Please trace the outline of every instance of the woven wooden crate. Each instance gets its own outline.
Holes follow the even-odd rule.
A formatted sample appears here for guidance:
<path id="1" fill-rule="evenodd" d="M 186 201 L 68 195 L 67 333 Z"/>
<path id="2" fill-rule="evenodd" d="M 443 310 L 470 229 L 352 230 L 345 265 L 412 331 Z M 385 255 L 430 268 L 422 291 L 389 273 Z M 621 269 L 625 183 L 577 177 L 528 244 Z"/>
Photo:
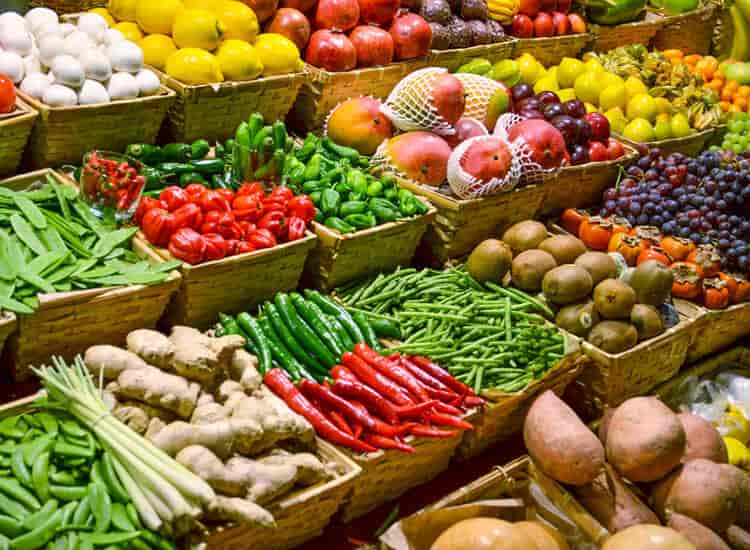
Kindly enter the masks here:
<path id="1" fill-rule="evenodd" d="M 11 369 L 11 375 L 17 382 L 31 377 L 30 366 L 46 361 L 52 355 L 60 355 L 70 360 L 91 345 L 100 344 L 123 345 L 128 332 L 140 328 L 153 328 L 166 309 L 172 295 L 180 286 L 180 274 L 174 270 L 163 283 L 152 285 L 138 285 L 92 289 L 39 295 L 40 306 L 33 314 L 18 316 L 16 331 L 11 334 L 3 351 L 2 364 Z M 49 169 L 45 169 L 1 181 L 0 186 L 18 190 L 27 188 L 30 184 L 51 175 L 67 186 L 70 182 Z M 149 259 L 148 251 L 137 239 L 133 239 L 133 250 L 142 257 Z"/>
<path id="2" fill-rule="evenodd" d="M 500 42 L 484 45 L 480 45 L 466 48 L 442 50 L 431 50 L 429 58 L 429 65 L 445 68 L 454 73 L 460 66 L 477 58 L 482 58 L 487 60 L 494 64 L 495 62 L 513 57 L 516 40 L 508 35 L 505 40 Z"/>
<path id="3" fill-rule="evenodd" d="M 665 16 L 661 27 L 657 30 L 654 40 L 654 48 L 658 50 L 677 49 L 696 54 L 706 55 L 710 54 L 714 28 L 718 12 L 713 3 L 690 12 L 672 16 Z"/>
<path id="4" fill-rule="evenodd" d="M 543 184 L 546 189 L 544 201 L 542 205 L 541 214 L 546 215 L 557 214 L 566 208 L 582 208 L 592 206 L 600 203 L 604 191 L 616 183 L 621 167 L 630 165 L 638 156 L 636 150 L 626 144 L 626 154 L 616 160 L 590 163 L 562 168 L 557 177 L 548 181 Z"/>
<path id="5" fill-rule="evenodd" d="M 316 245 L 316 236 L 309 232 L 299 240 L 278 245 L 272 248 L 259 250 L 193 266 L 183 262 L 181 285 L 170 303 L 162 320 L 164 326 L 186 325 L 204 329 L 216 322 L 219 312 L 232 314 L 247 310 L 281 292 L 293 290 L 298 286 L 308 254 Z M 153 248 L 140 231 L 136 237 L 146 248 L 156 261 L 175 259 L 166 248 Z"/>
<path id="6" fill-rule="evenodd" d="M 320 133 L 324 128 L 329 112 L 340 103 L 348 99 L 361 96 L 371 96 L 384 100 L 400 80 L 411 72 L 429 66 L 429 57 L 423 57 L 382 66 L 342 72 L 329 72 L 306 64 L 305 70 L 308 78 L 302 85 L 289 115 L 289 121 L 294 128 L 301 133 L 311 132 Z"/>
<path id="7" fill-rule="evenodd" d="M 513 57 L 517 57 L 525 53 L 531 53 L 543 66 L 549 66 L 559 64 L 563 57 L 578 57 L 578 54 L 586 48 L 592 38 L 591 34 L 585 33 L 551 37 L 516 39 Z"/>
<path id="8" fill-rule="evenodd" d="M 106 104 L 64 107 L 50 107 L 19 91 L 19 95 L 39 113 L 32 132 L 25 160 L 29 167 L 34 169 L 56 166 L 66 163 L 80 164 L 84 153 L 94 149 L 102 149 L 112 151 L 123 151 L 130 143 L 154 143 L 169 107 L 175 99 L 175 93 L 163 86 L 157 95 L 113 102 Z"/>
<path id="9" fill-rule="evenodd" d="M 376 227 L 347 234 L 342 234 L 319 223 L 314 223 L 314 230 L 318 238 L 317 245 L 309 255 L 305 268 L 305 283 L 327 291 L 352 280 L 368 276 L 373 273 L 392 270 L 398 266 L 409 266 L 427 227 L 434 219 L 436 212 L 435 208 L 430 206 L 427 214 L 406 220 L 387 223 Z"/>
<path id="10" fill-rule="evenodd" d="M 237 526 L 218 530 L 207 538 L 207 550 L 244 550 L 255 548 L 266 550 L 286 550 L 297 547 L 321 534 L 341 505 L 350 491 L 361 471 L 359 466 L 329 443 L 317 438 L 318 456 L 326 463 L 334 463 L 339 473 L 334 479 L 293 493 L 268 508 L 275 518 L 276 528 Z"/>
<path id="11" fill-rule="evenodd" d="M 475 427 L 473 431 L 465 432 L 461 442 L 457 449 L 456 458 L 463 461 L 478 455 L 486 449 L 508 438 L 521 430 L 528 410 L 536 397 L 545 391 L 551 390 L 561 397 L 567 387 L 582 371 L 585 361 L 581 353 L 577 352 L 567 355 L 541 379 L 537 380 L 518 393 L 499 395 L 495 392 L 481 394 L 488 399 L 487 405 L 470 420 Z"/>
<path id="12" fill-rule="evenodd" d="M 93 8 L 103 7 L 107 7 L 107 0 L 29 0 L 29 8 L 40 7 L 46 7 L 52 9 L 60 15 L 87 11 Z"/>
<path id="13" fill-rule="evenodd" d="M 427 199 L 437 210 L 434 222 L 427 228 L 418 253 L 420 258 L 435 266 L 442 266 L 446 260 L 464 255 L 485 238 L 495 237 L 512 224 L 525 219 L 533 218 L 539 211 L 543 201 L 545 191 L 543 185 L 534 185 L 519 188 L 509 192 L 470 200 L 462 200 L 441 192 L 437 189 L 401 179 L 400 185 Z"/>
<path id="14" fill-rule="evenodd" d="M 733 38 L 733 22 L 729 4 L 716 8 L 717 16 L 712 37 L 711 50 L 711 54 L 719 58 L 723 59 L 728 57 L 731 50 Z"/>
<path id="15" fill-rule="evenodd" d="M 0 177 L 14 175 L 19 167 L 27 143 L 38 114 L 33 108 L 21 100 L 16 99 L 16 108 L 13 112 L 6 115 L 0 115 Z"/>
<path id="16" fill-rule="evenodd" d="M 696 306 L 701 312 L 694 325 L 691 341 L 687 353 L 687 362 L 693 362 L 732 345 L 750 333 L 750 303 L 742 303 L 720 310 L 710 310 Z"/>
<path id="17" fill-rule="evenodd" d="M 233 136 L 237 126 L 255 112 L 261 112 L 268 123 L 284 119 L 294 103 L 300 87 L 307 77 L 302 72 L 283 75 L 270 76 L 248 81 L 231 81 L 212 84 L 190 85 L 182 82 L 152 67 L 151 69 L 159 75 L 164 86 L 168 87 L 176 93 L 176 99 L 169 110 L 164 129 L 167 139 L 180 142 L 191 142 L 197 139 L 224 140 Z"/>
<path id="18" fill-rule="evenodd" d="M 679 152 L 689 156 L 695 156 L 705 149 L 706 145 L 712 138 L 716 130 L 715 128 L 711 128 L 697 132 L 683 138 L 673 138 L 665 140 L 644 143 L 649 147 L 656 147 L 660 149 L 665 156 L 674 152 Z M 619 135 L 614 135 L 617 139 L 632 147 L 637 148 L 640 144 Z"/>
<path id="19" fill-rule="evenodd" d="M 616 25 L 592 25 L 591 31 L 593 39 L 590 45 L 590 49 L 597 52 L 606 52 L 621 46 L 625 46 L 633 44 L 640 44 L 649 48 L 651 42 L 654 38 L 663 23 L 663 18 L 649 14 L 645 19 L 638 21 Z"/>

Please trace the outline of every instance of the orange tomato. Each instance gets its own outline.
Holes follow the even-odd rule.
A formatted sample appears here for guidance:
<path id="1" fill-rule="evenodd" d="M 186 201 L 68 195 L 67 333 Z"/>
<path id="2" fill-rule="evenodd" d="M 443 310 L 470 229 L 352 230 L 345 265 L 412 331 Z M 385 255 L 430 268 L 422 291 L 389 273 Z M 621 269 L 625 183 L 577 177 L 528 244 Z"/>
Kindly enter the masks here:
<path id="1" fill-rule="evenodd" d="M 746 98 L 750 98 L 750 86 L 746 85 L 741 85 L 739 88 L 737 93 L 742 97 Z"/>
<path id="2" fill-rule="evenodd" d="M 732 80 L 726 83 L 725 89 L 729 89 L 732 93 L 737 92 L 740 86 L 739 82 Z"/>
<path id="3" fill-rule="evenodd" d="M 733 105 L 740 108 L 743 111 L 747 109 L 748 105 L 748 98 L 742 97 L 735 94 L 734 98 L 733 99 Z"/>
<path id="4" fill-rule="evenodd" d="M 731 103 L 733 96 L 733 91 L 731 90 L 726 86 L 724 86 L 721 91 L 720 94 L 720 98 L 722 101 L 726 101 L 730 103 Z"/>
<path id="5" fill-rule="evenodd" d="M 719 106 L 721 107 L 722 111 L 727 112 L 729 111 L 729 108 L 733 105 L 728 101 L 723 100 L 719 102 Z"/>
<path id="6" fill-rule="evenodd" d="M 691 65 L 696 65 L 698 61 L 702 60 L 702 56 L 698 54 L 692 54 L 684 57 L 683 60 L 686 64 Z"/>

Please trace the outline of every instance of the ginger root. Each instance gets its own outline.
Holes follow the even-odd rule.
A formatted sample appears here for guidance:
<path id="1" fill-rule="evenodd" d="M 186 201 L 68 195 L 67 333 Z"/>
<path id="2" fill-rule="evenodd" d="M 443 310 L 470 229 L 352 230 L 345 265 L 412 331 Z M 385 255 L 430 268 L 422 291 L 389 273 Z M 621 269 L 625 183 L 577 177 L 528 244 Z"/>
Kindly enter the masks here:
<path id="1" fill-rule="evenodd" d="M 143 435 L 147 430 L 151 419 L 141 407 L 123 406 L 119 406 L 114 409 L 113 414 L 115 418 L 116 418 L 137 433 Z"/>
<path id="2" fill-rule="evenodd" d="M 229 365 L 229 378 L 240 383 L 241 387 L 246 391 L 253 391 L 258 389 L 262 383 L 262 377 L 258 371 L 258 361 L 256 357 L 243 349 L 235 350 Z"/>
<path id="3" fill-rule="evenodd" d="M 158 430 L 150 425 L 146 437 L 169 455 L 174 456 L 187 446 L 194 445 L 200 445 L 207 448 L 223 459 L 229 458 L 238 448 L 253 447 L 253 442 L 262 437 L 262 428 L 255 422 L 251 420 L 233 418 L 209 424 L 190 424 L 180 421 L 169 424 Z"/>
<path id="4" fill-rule="evenodd" d="M 190 418 L 197 401 L 200 390 L 200 386 L 181 377 L 166 373 L 155 367 L 148 366 L 144 368 L 130 369 L 121 372 L 118 378 L 115 392 L 119 399 L 123 397 L 143 402 L 172 412 L 181 418 Z"/>
<path id="5" fill-rule="evenodd" d="M 322 481 L 330 478 L 331 474 L 324 464 L 314 455 L 310 453 L 289 453 L 281 449 L 277 449 L 269 455 L 259 459 L 259 462 L 265 465 L 272 465 L 289 464 L 294 465 L 297 469 L 296 483 L 305 486 L 310 486 Z"/>
<path id="6" fill-rule="evenodd" d="M 128 350 L 136 354 L 147 363 L 168 371 L 173 370 L 171 367 L 172 361 L 175 351 L 175 347 L 170 339 L 166 336 L 158 331 L 147 329 L 139 329 L 128 333 L 126 340 Z"/>
<path id="7" fill-rule="evenodd" d="M 96 345 L 88 348 L 85 353 L 84 357 L 84 361 L 89 371 L 97 381 L 101 373 L 105 381 L 116 380 L 120 373 L 127 369 L 131 369 L 147 367 L 149 365 L 137 355 L 127 350 L 115 346 L 107 345 Z"/>
<path id="8" fill-rule="evenodd" d="M 231 411 L 223 405 L 214 401 L 201 403 L 196 407 L 190 420 L 190 424 L 211 424 L 229 419 L 231 415 Z"/>
<path id="9" fill-rule="evenodd" d="M 272 514 L 265 509 L 258 505 L 245 499 L 237 498 L 223 497 L 218 495 L 209 505 L 207 509 L 207 519 L 214 521 L 226 521 L 244 524 L 258 524 L 265 527 L 273 527 L 275 524 Z"/>
<path id="10" fill-rule="evenodd" d="M 175 457 L 177 461 L 206 482 L 217 491 L 225 495 L 244 497 L 247 491 L 245 479 L 240 475 L 235 475 L 227 470 L 221 459 L 208 449 L 199 445 L 191 445 L 182 449 Z"/>
<path id="11" fill-rule="evenodd" d="M 200 382 L 210 388 L 215 387 L 228 376 L 229 367 L 234 351 L 244 346 L 245 340 L 242 336 L 233 335 L 216 338 L 212 338 L 191 327 L 174 326 L 169 338 L 175 350 L 171 365 L 175 372 L 188 379 Z"/>

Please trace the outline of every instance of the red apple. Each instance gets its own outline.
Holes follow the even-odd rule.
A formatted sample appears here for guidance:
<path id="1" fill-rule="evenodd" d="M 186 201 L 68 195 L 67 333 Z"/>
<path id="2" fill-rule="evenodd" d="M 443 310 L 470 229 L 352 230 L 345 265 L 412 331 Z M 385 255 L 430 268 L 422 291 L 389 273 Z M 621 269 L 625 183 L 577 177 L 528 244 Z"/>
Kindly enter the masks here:
<path id="1" fill-rule="evenodd" d="M 588 146 L 588 150 L 589 160 L 592 162 L 600 162 L 604 161 L 609 160 L 608 151 L 607 147 L 602 142 L 598 141 L 591 141 Z"/>
<path id="2" fill-rule="evenodd" d="M 555 35 L 554 26 L 552 17 L 547 12 L 540 12 L 534 20 L 534 37 L 550 37 Z"/>
<path id="3" fill-rule="evenodd" d="M 578 34 L 586 32 L 586 23 L 582 16 L 578 14 L 568 14 L 568 18 L 570 23 L 572 33 Z"/>
<path id="4" fill-rule="evenodd" d="M 533 36 L 534 32 L 534 24 L 530 17 L 526 15 L 518 14 L 513 17 L 511 31 L 512 36 L 519 38 L 529 38 Z"/>
<path id="5" fill-rule="evenodd" d="M 540 0 L 520 0 L 520 5 L 518 13 L 532 17 L 536 17 L 540 10 Z"/>
<path id="6" fill-rule="evenodd" d="M 567 14 L 568 13 L 570 9 L 572 4 L 572 0 L 558 0 L 557 5 L 557 11 Z"/>
<path id="7" fill-rule="evenodd" d="M 555 35 L 560 36 L 570 34 L 570 23 L 567 15 L 563 13 L 559 12 L 553 12 L 552 17 L 554 27 Z"/>
<path id="8" fill-rule="evenodd" d="M 625 149 L 622 143 L 612 138 L 607 141 L 607 150 L 608 160 L 614 160 L 620 157 L 625 154 Z"/>
<path id="9" fill-rule="evenodd" d="M 603 143 L 606 143 L 610 136 L 610 125 L 608 119 L 603 114 L 596 112 L 586 113 L 584 119 L 591 125 L 591 139 L 595 141 L 599 141 Z"/>
<path id="10" fill-rule="evenodd" d="M 311 26 L 309 21 L 302 12 L 293 8 L 280 8 L 275 14 L 269 23 L 265 26 L 265 32 L 270 33 L 276 33 L 286 37 L 294 43 L 300 51 L 304 51 L 311 34 Z"/>

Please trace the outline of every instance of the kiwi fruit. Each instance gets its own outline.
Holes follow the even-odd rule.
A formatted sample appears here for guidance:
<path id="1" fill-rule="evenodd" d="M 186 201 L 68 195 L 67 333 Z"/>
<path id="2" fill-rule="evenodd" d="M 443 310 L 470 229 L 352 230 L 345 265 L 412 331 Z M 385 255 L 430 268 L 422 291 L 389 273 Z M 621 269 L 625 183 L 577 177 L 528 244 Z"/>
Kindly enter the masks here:
<path id="1" fill-rule="evenodd" d="M 553 256 L 547 252 L 536 249 L 531 249 L 520 253 L 512 260 L 511 271 L 513 284 L 524 291 L 537 292 L 542 288 L 542 282 L 545 275 L 557 265 Z"/>
<path id="2" fill-rule="evenodd" d="M 567 264 L 555 268 L 546 273 L 542 282 L 542 290 L 549 301 L 559 305 L 564 305 L 581 300 L 590 294 L 593 286 L 593 281 L 587 270 L 573 264 Z"/>
<path id="3" fill-rule="evenodd" d="M 487 239 L 476 246 L 469 256 L 466 266 L 470 275 L 477 280 L 481 282 L 500 282 L 510 268 L 512 260 L 512 254 L 511 249 L 505 242 L 495 239 Z"/>
<path id="4" fill-rule="evenodd" d="M 637 301 L 644 304 L 656 306 L 665 302 L 670 296 L 673 283 L 673 274 L 669 267 L 658 261 L 654 260 L 649 260 L 637 266 L 632 272 L 629 279 L 630 286 L 635 290 L 637 297 Z"/>
<path id="5" fill-rule="evenodd" d="M 636 302 L 636 293 L 630 286 L 623 282 L 616 279 L 606 279 L 598 284 L 595 288 L 593 294 L 594 303 L 597 310 L 605 319 L 628 319 Z"/>
<path id="6" fill-rule="evenodd" d="M 545 239 L 539 244 L 538 248 L 546 251 L 553 255 L 559 265 L 574 263 L 577 258 L 586 252 L 586 247 L 580 239 L 571 235 L 556 235 Z"/>
<path id="7" fill-rule="evenodd" d="M 621 321 L 602 321 L 593 327 L 586 340 L 598 348 L 607 353 L 615 354 L 620 353 L 629 349 L 636 345 L 638 341 L 638 331 L 632 324 Z"/>
<path id="8" fill-rule="evenodd" d="M 548 235 L 545 225 L 540 222 L 532 220 L 527 220 L 516 223 L 505 231 L 502 236 L 502 240 L 510 246 L 514 255 L 530 249 L 535 249 Z"/>
<path id="9" fill-rule="evenodd" d="M 584 302 L 567 305 L 559 310 L 555 318 L 555 323 L 561 328 L 577 336 L 585 338 L 588 334 L 593 326 L 597 324 L 600 320 L 599 315 L 594 306 L 594 301 L 588 300 Z"/>
<path id="10" fill-rule="evenodd" d="M 630 321 L 636 328 L 638 332 L 639 340 L 644 340 L 652 338 L 660 334 L 664 331 L 664 326 L 662 318 L 656 307 L 644 304 L 636 304 L 632 309 L 630 316 Z"/>
<path id="11" fill-rule="evenodd" d="M 617 265 L 614 259 L 607 253 L 595 251 L 588 251 L 577 257 L 574 263 L 588 271 L 592 278 L 594 286 L 605 279 L 617 277 Z"/>

